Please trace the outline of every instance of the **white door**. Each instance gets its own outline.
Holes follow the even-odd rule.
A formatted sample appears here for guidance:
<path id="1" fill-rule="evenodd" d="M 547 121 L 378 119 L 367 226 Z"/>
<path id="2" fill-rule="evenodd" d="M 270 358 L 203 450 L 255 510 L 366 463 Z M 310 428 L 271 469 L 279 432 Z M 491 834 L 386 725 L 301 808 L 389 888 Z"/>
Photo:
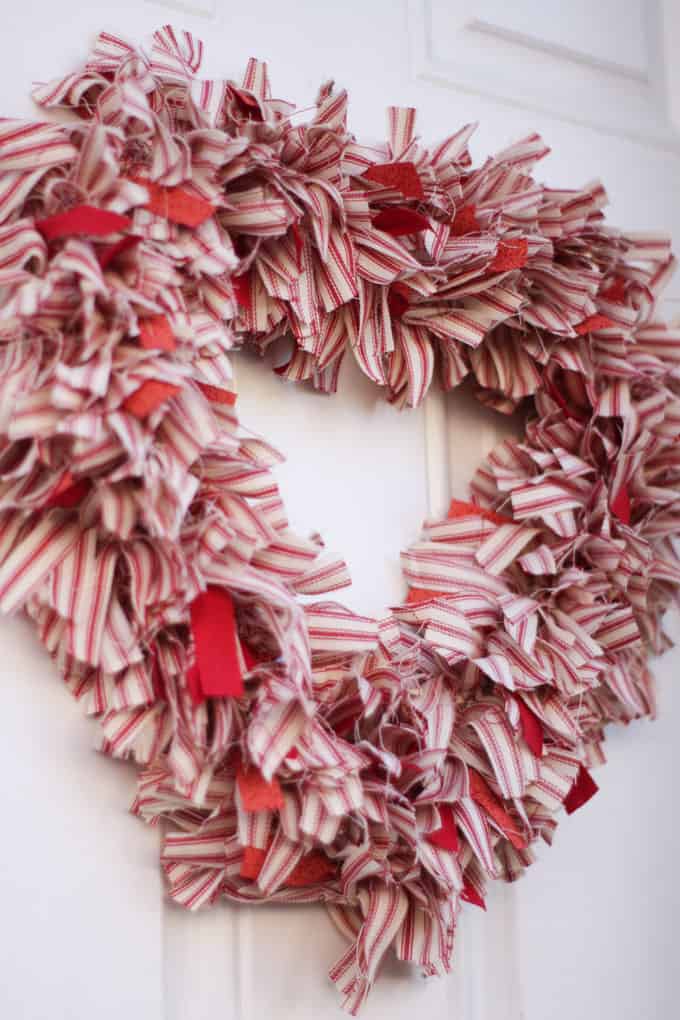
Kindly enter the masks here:
<path id="1" fill-rule="evenodd" d="M 350 89 L 350 125 L 360 138 L 383 138 L 387 104 L 417 106 L 419 133 L 433 141 L 472 119 L 481 123 L 472 151 L 477 159 L 535 128 L 554 149 L 540 172 L 549 183 L 573 186 L 602 176 L 611 196 L 610 219 L 633 228 L 665 228 L 680 237 L 680 151 L 670 118 L 680 107 L 679 81 L 663 77 L 664 53 L 673 56 L 680 42 L 680 19 L 674 0 L 570 0 L 475 0 L 347 0 L 343 3 L 205 0 L 59 0 L 21 0 L 4 16 L 0 44 L 2 115 L 27 115 L 30 81 L 50 79 L 75 67 L 102 27 L 135 41 L 169 20 L 206 40 L 208 75 L 238 77 L 251 54 L 268 60 L 276 94 L 307 106 L 328 76 Z M 159 836 L 125 813 L 133 785 L 132 771 L 91 752 L 92 730 L 64 691 L 29 627 L 19 620 L 0 621 L 0 767 L 4 834 L 1 859 L 0 1014 L 8 1020 L 113 1020 L 202 1020 L 340 1016 L 336 995 L 325 974 L 343 947 L 321 908 L 221 907 L 193 916 L 166 903 L 157 861 Z M 468 907 L 458 934 L 455 975 L 426 985 L 412 972 L 388 963 L 365 1011 L 366 1017 L 478 1020 L 625 1020 L 672 1017 L 679 992 L 672 933 L 680 905 L 676 863 L 680 847 L 674 780 L 680 759 L 672 727 L 680 724 L 680 691 L 671 684 L 680 653 L 670 653 L 657 668 L 661 720 L 612 734 L 599 797 L 559 828 L 555 845 L 517 887 L 493 890 L 486 914 Z M 286 385 L 249 360 L 238 362 L 243 421 L 279 442 L 291 459 L 279 474 L 298 531 L 321 530 L 329 546 L 346 554 L 355 579 L 352 607 L 377 612 L 402 593 L 397 555 L 429 512 L 441 512 L 451 494 L 463 495 L 473 467 L 501 435 L 496 418 L 459 397 L 430 396 L 423 410 L 400 414 L 384 403 L 358 372 L 347 365 L 340 394 L 330 400 Z M 669 310 L 680 309 L 680 279 L 669 291 Z"/>

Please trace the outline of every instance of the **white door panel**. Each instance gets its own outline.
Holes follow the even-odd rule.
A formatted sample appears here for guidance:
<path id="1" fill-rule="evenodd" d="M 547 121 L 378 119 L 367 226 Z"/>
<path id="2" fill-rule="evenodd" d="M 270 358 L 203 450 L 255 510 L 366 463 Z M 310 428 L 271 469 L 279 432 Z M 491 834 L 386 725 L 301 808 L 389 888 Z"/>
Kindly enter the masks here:
<path id="1" fill-rule="evenodd" d="M 424 80 L 492 97 L 501 105 L 514 104 L 538 111 L 544 111 L 583 126 L 591 125 L 605 131 L 646 141 L 652 145 L 677 150 L 677 142 L 669 120 L 661 65 L 664 36 L 662 0 L 607 0 L 601 3 L 524 0 L 510 4 L 496 0 L 409 0 L 415 46 L 417 75 Z"/>
<path id="2" fill-rule="evenodd" d="M 26 620 L 1 618 L 0 623 L 0 789 L 3 845 L 0 861 L 0 890 L 3 918 L 0 939 L 0 1015 L 12 1020 L 78 1020 L 144 1016 L 145 1020 L 164 1020 L 162 1002 L 163 991 L 161 877 L 158 866 L 159 833 L 137 823 L 128 813 L 134 772 L 124 764 L 117 767 L 93 751 L 94 723 L 84 719 L 65 690 L 57 671 Z"/>

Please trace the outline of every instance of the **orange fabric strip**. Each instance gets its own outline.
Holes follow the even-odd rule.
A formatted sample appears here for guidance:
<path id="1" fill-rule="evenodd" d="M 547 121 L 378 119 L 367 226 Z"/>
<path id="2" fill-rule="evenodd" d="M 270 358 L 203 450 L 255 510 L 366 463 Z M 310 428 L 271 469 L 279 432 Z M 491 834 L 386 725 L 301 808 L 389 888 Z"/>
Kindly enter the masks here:
<path id="1" fill-rule="evenodd" d="M 156 215 L 163 217 L 179 225 L 191 227 L 196 227 L 211 217 L 215 211 L 215 207 L 200 196 L 195 195 L 180 186 L 172 187 L 165 187 L 147 179 L 133 176 L 131 180 L 142 186 L 148 191 L 149 197 L 144 207 Z"/>
<path id="2" fill-rule="evenodd" d="M 526 264 L 528 256 L 528 241 L 524 238 L 519 238 L 515 239 L 503 240 L 499 241 L 497 252 L 490 266 L 491 272 L 503 272 L 523 267 Z"/>
<path id="3" fill-rule="evenodd" d="M 322 851 L 313 850 L 303 856 L 284 883 L 285 887 L 302 887 L 320 883 L 334 876 L 336 872 L 336 867 Z"/>
<path id="4" fill-rule="evenodd" d="M 512 518 L 481 507 L 471 502 L 456 499 L 452 499 L 447 516 L 450 519 L 454 519 L 467 516 L 476 515 L 499 525 L 510 523 L 514 523 Z"/>
<path id="5" fill-rule="evenodd" d="M 237 771 L 237 779 L 242 806 L 246 812 L 255 812 L 265 810 L 277 810 L 283 807 L 284 801 L 280 783 L 275 776 L 270 782 L 266 781 L 259 770 L 253 767 L 246 769 L 242 764 Z"/>
<path id="6" fill-rule="evenodd" d="M 253 880 L 258 878 L 266 857 L 267 850 L 249 846 L 243 846 L 243 857 L 240 870 L 241 877 L 247 878 Z"/>
<path id="7" fill-rule="evenodd" d="M 158 380 L 146 380 L 139 388 L 127 397 L 123 404 L 124 409 L 139 419 L 144 419 L 156 409 L 173 396 L 180 391 L 181 387 Z"/>
<path id="8" fill-rule="evenodd" d="M 169 321 L 166 316 L 161 314 L 143 318 L 140 322 L 140 346 L 145 349 L 157 349 L 170 352 L 176 349 L 175 337 Z"/>
<path id="9" fill-rule="evenodd" d="M 575 326 L 575 330 L 578 335 L 584 335 L 593 331 L 608 328 L 614 326 L 613 321 L 607 316 L 600 314 L 594 314 L 583 320 Z"/>
<path id="10" fill-rule="evenodd" d="M 232 406 L 236 404 L 237 394 L 204 382 L 197 381 L 197 386 L 208 399 L 215 403 Z"/>
<path id="11" fill-rule="evenodd" d="M 409 591 L 406 600 L 407 604 L 417 604 L 428 601 L 434 598 L 445 596 L 447 594 L 432 590 L 413 587 Z"/>
<path id="12" fill-rule="evenodd" d="M 488 814 L 516 849 L 524 849 L 527 845 L 527 841 L 518 829 L 516 824 L 480 774 L 473 769 L 469 767 L 470 792 L 472 797 Z"/>

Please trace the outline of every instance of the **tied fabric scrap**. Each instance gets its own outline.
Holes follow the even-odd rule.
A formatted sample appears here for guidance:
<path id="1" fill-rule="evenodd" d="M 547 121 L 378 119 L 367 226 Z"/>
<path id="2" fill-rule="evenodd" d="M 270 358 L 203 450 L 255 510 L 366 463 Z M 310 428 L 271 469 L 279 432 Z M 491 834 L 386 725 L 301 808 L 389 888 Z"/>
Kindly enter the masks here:
<path id="1" fill-rule="evenodd" d="M 34 91 L 41 108 L 78 114 L 68 120 L 0 123 L 0 434 L 0 609 L 27 612 L 73 694 L 100 724 L 102 752 L 138 765 L 135 815 L 166 827 L 162 861 L 172 899 L 192 910 L 218 901 L 323 902 L 349 946 L 330 972 L 348 1010 L 358 1012 L 388 950 L 432 976 L 449 971 L 461 903 L 483 906 L 488 881 L 517 879 L 533 859 L 533 842 L 552 839 L 560 810 L 575 811 L 597 791 L 589 770 L 603 761 L 604 727 L 655 713 L 649 656 L 670 646 L 661 621 L 680 584 L 672 539 L 680 527 L 680 332 L 659 320 L 655 307 L 675 264 L 666 237 L 620 231 L 605 223 L 603 186 L 553 190 L 535 180 L 532 168 L 549 150 L 534 134 L 473 166 L 469 124 L 430 148 L 417 139 L 413 109 L 389 109 L 387 142 L 367 148 L 348 131 L 346 93 L 324 84 L 308 121 L 292 123 L 293 104 L 272 98 L 266 65 L 251 59 L 242 82 L 203 79 L 201 41 L 166 25 L 143 51 L 106 32 L 98 37 L 84 67 Z M 231 357 L 241 345 L 263 351 L 285 333 L 295 350 L 278 375 L 332 394 L 347 356 L 399 407 L 420 405 L 436 372 L 448 390 L 469 376 L 481 402 L 500 412 L 526 408 L 525 436 L 493 451 L 472 480 L 471 501 L 457 501 L 401 555 L 407 595 L 377 620 L 360 616 L 335 600 L 349 579 L 343 560 L 328 558 L 319 537 L 303 538 L 291 530 L 272 469 L 282 459 L 273 446 L 240 427 Z"/>

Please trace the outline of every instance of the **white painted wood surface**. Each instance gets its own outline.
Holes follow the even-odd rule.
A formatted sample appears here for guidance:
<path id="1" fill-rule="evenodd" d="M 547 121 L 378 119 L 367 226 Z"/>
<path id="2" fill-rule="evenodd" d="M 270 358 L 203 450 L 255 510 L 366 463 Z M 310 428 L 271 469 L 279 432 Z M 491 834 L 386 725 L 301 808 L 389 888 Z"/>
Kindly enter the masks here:
<path id="1" fill-rule="evenodd" d="M 327 76 L 350 88 L 350 123 L 360 137 L 382 137 L 387 103 L 418 106 L 420 133 L 433 140 L 471 119 L 481 122 L 472 150 L 477 158 L 536 128 L 555 149 L 539 173 L 552 184 L 573 185 L 601 175 L 609 189 L 612 221 L 634 227 L 664 227 L 680 237 L 680 159 L 672 122 L 680 123 L 680 79 L 671 60 L 664 75 L 663 55 L 676 53 L 680 36 L 676 0 L 563 4 L 544 0 L 441 2 L 437 0 L 349 0 L 340 7 L 307 0 L 288 5 L 265 0 L 236 5 L 223 0 L 24 1 L 3 22 L 0 50 L 2 114 L 30 114 L 29 80 L 44 79 L 71 69 L 101 27 L 139 40 L 166 20 L 198 32 L 207 43 L 207 73 L 237 77 L 250 54 L 268 59 L 276 93 L 306 106 Z M 158 835 L 125 813 L 132 789 L 132 772 L 91 752 L 92 729 L 61 688 L 53 668 L 23 621 L 0 620 L 0 766 L 4 838 L 0 869 L 0 1016 L 13 1020 L 102 1020 L 124 1016 L 134 1020 L 286 1020 L 341 1016 L 324 972 L 343 947 L 320 908 L 223 907 L 192 917 L 165 903 L 157 865 Z M 671 1018 L 677 999 L 672 938 L 680 905 L 675 865 L 680 843 L 675 807 L 680 691 L 673 683 L 680 655 L 672 652 L 659 666 L 661 719 L 611 736 L 609 766 L 598 773 L 599 798 L 559 828 L 555 846 L 518 886 L 493 890 L 487 914 L 467 909 L 459 933 L 455 976 L 425 985 L 414 973 L 389 963 L 365 1011 L 366 1020 L 427 1015 L 433 1020 L 622 1020 Z M 294 523 L 303 531 L 318 527 L 331 547 L 347 555 L 355 578 L 352 606 L 375 612 L 401 593 L 397 555 L 428 512 L 442 512 L 451 493 L 463 495 L 472 469 L 508 426 L 460 393 L 445 398 L 435 392 L 422 411 L 401 415 L 385 405 L 351 365 L 344 372 L 343 392 L 331 400 L 288 387 L 251 360 L 238 362 L 243 419 L 255 430 L 274 436 L 291 458 L 279 473 Z M 669 291 L 669 309 L 680 308 L 680 280 Z M 309 496 L 308 477 L 323 481 Z M 644 18 L 644 39 L 634 28 Z"/>

